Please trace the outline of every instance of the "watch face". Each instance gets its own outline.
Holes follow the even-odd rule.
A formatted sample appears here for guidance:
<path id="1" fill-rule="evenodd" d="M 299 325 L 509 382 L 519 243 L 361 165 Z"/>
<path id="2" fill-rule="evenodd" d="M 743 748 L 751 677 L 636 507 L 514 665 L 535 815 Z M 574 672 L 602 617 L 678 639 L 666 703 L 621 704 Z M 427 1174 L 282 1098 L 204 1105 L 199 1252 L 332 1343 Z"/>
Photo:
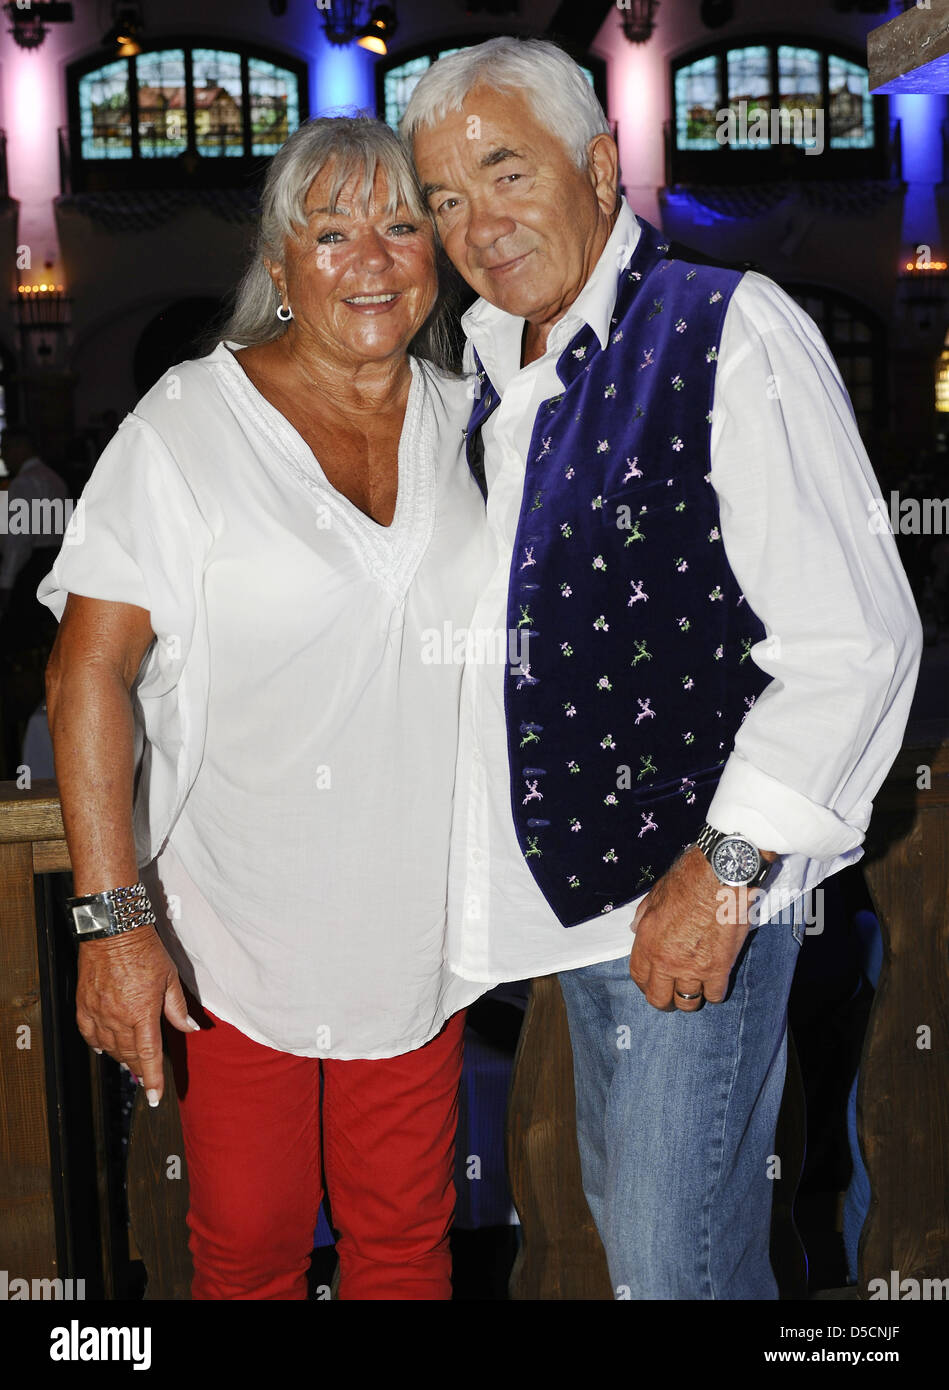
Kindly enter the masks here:
<path id="1" fill-rule="evenodd" d="M 712 866 L 720 880 L 731 886 L 739 886 L 749 883 L 757 874 L 761 865 L 761 858 L 755 846 L 740 838 L 730 837 L 723 840 L 712 853 L 711 860 Z"/>

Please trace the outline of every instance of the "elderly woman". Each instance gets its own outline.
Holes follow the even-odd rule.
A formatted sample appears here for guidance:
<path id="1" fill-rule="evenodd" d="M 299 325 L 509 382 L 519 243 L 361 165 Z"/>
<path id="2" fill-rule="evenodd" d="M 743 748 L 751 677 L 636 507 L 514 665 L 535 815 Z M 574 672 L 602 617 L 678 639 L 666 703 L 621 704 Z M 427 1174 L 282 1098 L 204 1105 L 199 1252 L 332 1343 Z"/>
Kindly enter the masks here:
<path id="1" fill-rule="evenodd" d="M 80 938 L 77 1020 L 85 1040 L 131 1068 L 154 1106 L 162 1099 L 161 1014 L 168 1022 L 186 1147 L 195 1299 L 301 1299 L 324 1178 L 338 1235 L 341 1298 L 448 1299 L 453 1145 L 464 1007 L 483 990 L 451 973 L 445 959 L 446 873 L 461 669 L 448 654 L 434 662 L 430 634 L 466 629 L 483 573 L 484 506 L 461 453 L 470 397 L 464 382 L 430 360 L 438 286 L 434 232 L 397 137 L 374 120 L 321 118 L 298 130 L 272 162 L 264 192 L 258 247 L 223 340 L 207 357 L 178 365 L 143 398 L 101 457 L 77 515 L 83 543 L 65 546 L 39 594 L 62 620 L 48 675 L 49 714 L 75 886 L 72 914 Z"/>

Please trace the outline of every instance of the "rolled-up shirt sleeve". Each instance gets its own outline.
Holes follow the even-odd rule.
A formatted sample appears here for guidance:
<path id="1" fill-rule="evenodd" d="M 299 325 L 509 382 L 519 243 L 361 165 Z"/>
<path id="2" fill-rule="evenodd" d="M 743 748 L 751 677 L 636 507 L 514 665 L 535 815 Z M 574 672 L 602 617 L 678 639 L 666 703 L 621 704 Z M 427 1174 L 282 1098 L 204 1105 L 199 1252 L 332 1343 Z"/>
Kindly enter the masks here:
<path id="1" fill-rule="evenodd" d="M 720 830 L 741 832 L 764 849 L 828 861 L 862 844 L 874 798 L 900 747 L 914 691 L 922 643 L 919 616 L 893 540 L 873 501 L 880 495 L 835 363 L 813 322 L 785 293 L 764 277 L 748 273 L 734 294 L 725 321 L 713 406 L 711 481 L 720 502 L 722 541 L 746 600 L 764 624 L 766 637 L 750 650 L 755 663 L 772 678 L 741 725 L 708 812 L 708 821 Z"/>

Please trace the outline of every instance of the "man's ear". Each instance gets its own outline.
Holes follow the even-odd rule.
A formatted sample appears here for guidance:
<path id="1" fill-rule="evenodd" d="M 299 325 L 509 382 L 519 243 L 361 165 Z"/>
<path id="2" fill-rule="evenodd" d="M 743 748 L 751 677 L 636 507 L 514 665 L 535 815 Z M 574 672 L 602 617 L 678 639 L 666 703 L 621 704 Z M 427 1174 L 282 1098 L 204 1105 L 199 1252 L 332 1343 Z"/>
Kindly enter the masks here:
<path id="1" fill-rule="evenodd" d="M 612 216 L 616 209 L 619 172 L 618 150 L 615 141 L 607 133 L 600 133 L 591 140 L 587 148 L 587 167 L 590 179 L 601 209 L 605 215 Z"/>

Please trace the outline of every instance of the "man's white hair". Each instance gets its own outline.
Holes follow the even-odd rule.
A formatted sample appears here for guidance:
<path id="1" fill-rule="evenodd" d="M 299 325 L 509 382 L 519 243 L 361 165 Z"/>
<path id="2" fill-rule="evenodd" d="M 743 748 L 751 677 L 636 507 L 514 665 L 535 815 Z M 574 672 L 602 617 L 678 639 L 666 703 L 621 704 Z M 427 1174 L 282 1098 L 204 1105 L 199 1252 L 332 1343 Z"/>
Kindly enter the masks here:
<path id="1" fill-rule="evenodd" d="M 499 37 L 440 59 L 425 72 L 415 88 L 400 125 L 400 134 L 410 148 L 417 130 L 437 124 L 450 111 L 460 110 L 469 92 L 478 85 L 500 91 L 512 90 L 522 93 L 538 122 L 562 141 L 578 168 L 586 168 L 588 143 L 598 134 L 610 134 L 609 124 L 589 82 L 581 68 L 558 46 L 546 40 Z"/>

